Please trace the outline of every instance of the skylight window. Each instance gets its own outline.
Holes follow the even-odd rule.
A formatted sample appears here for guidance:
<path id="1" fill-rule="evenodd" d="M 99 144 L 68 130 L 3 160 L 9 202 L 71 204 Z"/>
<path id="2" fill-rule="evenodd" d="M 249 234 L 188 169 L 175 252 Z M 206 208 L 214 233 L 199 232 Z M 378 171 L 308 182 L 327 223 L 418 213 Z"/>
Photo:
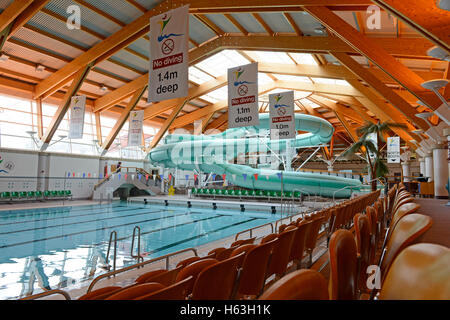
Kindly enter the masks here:
<path id="1" fill-rule="evenodd" d="M 316 83 L 326 84 L 339 85 L 347 85 L 348 87 L 349 83 L 347 81 L 338 79 L 322 78 L 310 78 Z"/>
<path id="2" fill-rule="evenodd" d="M 303 53 L 289 53 L 289 55 L 299 64 L 318 65 L 318 64 L 311 54 Z"/>
<path id="3" fill-rule="evenodd" d="M 224 86 L 209 93 L 200 97 L 202 99 L 207 101 L 211 103 L 215 103 L 222 100 L 227 100 L 228 96 L 228 87 L 226 86 Z"/>
<path id="4" fill-rule="evenodd" d="M 295 64 L 292 60 L 286 53 L 282 52 L 260 51 L 245 51 L 246 54 L 253 58 L 257 61 L 268 63 L 294 64 Z"/>
<path id="5" fill-rule="evenodd" d="M 277 74 L 273 74 L 274 76 L 280 80 L 289 81 L 293 81 L 310 83 L 310 84 L 312 83 L 310 79 L 308 77 L 300 76 L 287 75 Z"/>
<path id="6" fill-rule="evenodd" d="M 201 84 L 210 80 L 215 79 L 206 73 L 204 72 L 195 67 L 189 67 L 189 80 L 194 82 L 198 84 Z"/>
<path id="7" fill-rule="evenodd" d="M 216 77 L 227 73 L 227 70 L 241 65 L 249 64 L 250 62 L 235 50 L 224 50 L 198 63 L 196 66 L 202 70 Z"/>

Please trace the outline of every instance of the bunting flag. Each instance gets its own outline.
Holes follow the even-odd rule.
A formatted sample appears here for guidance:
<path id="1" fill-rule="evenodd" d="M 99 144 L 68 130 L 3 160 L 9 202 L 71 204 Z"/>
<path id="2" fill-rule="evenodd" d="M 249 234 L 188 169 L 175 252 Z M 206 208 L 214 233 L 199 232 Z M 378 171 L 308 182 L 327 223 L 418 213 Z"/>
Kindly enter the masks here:
<path id="1" fill-rule="evenodd" d="M 254 174 L 255 182 L 258 178 L 258 174 Z"/>
<path id="2" fill-rule="evenodd" d="M 196 180 L 198 176 L 197 174 L 194 174 L 194 179 Z"/>
<path id="3" fill-rule="evenodd" d="M 73 172 L 73 177 L 75 177 L 75 172 Z"/>
<path id="4" fill-rule="evenodd" d="M 83 173 L 82 177 L 85 178 L 85 173 Z"/>
<path id="5" fill-rule="evenodd" d="M 226 180 L 226 174 L 223 174 L 222 176 L 223 180 Z"/>
<path id="6" fill-rule="evenodd" d="M 119 181 L 121 178 L 121 174 L 119 172 L 118 177 Z"/>
<path id="7" fill-rule="evenodd" d="M 92 177 L 91 176 L 91 173 L 88 173 L 88 178 Z"/>
<path id="8" fill-rule="evenodd" d="M 126 173 L 124 176 L 125 181 L 126 180 L 128 175 Z"/>
<path id="9" fill-rule="evenodd" d="M 70 171 L 68 174 L 68 177 L 72 176 L 71 175 Z"/>
<path id="10" fill-rule="evenodd" d="M 215 180 L 216 174 L 212 174 L 212 179 Z"/>
<path id="11" fill-rule="evenodd" d="M 189 178 L 189 175 L 187 173 L 185 176 L 186 180 L 190 179 Z"/>
<path id="12" fill-rule="evenodd" d="M 147 180 L 149 179 L 149 175 L 147 173 L 145 177 L 146 177 L 146 181 Z"/>
<path id="13" fill-rule="evenodd" d="M 246 181 L 247 175 L 248 174 L 242 174 L 245 181 Z"/>

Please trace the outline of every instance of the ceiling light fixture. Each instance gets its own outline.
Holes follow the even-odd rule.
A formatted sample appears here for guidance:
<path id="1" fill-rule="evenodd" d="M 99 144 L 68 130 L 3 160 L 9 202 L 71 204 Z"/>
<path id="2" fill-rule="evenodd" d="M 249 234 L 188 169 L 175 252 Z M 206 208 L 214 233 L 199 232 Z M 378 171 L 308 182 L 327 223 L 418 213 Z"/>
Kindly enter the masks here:
<path id="1" fill-rule="evenodd" d="M 100 91 L 105 92 L 109 89 L 104 85 L 103 84 L 100 88 Z"/>
<path id="2" fill-rule="evenodd" d="M 436 58 L 440 60 L 449 61 L 450 61 L 450 54 L 446 51 L 441 48 L 442 47 L 434 46 L 427 51 L 427 55 Z"/>
<path id="3" fill-rule="evenodd" d="M 437 4 L 438 8 L 445 10 L 450 11 L 450 0 L 437 0 Z"/>
<path id="4" fill-rule="evenodd" d="M 36 66 L 35 71 L 38 72 L 43 72 L 45 70 L 45 66 L 44 66 L 40 64 L 39 64 L 37 65 Z"/>
<path id="5" fill-rule="evenodd" d="M 9 56 L 6 54 L 5 53 L 1 53 L 0 56 L 0 61 L 3 62 L 9 60 Z"/>

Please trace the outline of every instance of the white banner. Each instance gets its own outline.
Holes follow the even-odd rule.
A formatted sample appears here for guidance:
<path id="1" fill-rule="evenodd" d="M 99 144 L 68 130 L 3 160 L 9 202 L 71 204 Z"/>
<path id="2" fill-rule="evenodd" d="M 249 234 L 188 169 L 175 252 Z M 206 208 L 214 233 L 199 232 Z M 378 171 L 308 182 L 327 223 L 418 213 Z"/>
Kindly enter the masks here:
<path id="1" fill-rule="evenodd" d="M 394 137 L 388 137 L 387 140 L 387 163 L 400 163 L 400 137 L 396 136 Z"/>
<path id="2" fill-rule="evenodd" d="M 127 146 L 142 146 L 143 123 L 144 115 L 144 110 L 140 110 L 136 111 L 131 111 L 130 114 L 129 119 L 128 142 Z"/>
<path id="3" fill-rule="evenodd" d="M 287 91 L 269 95 L 270 126 L 270 133 L 271 140 L 286 139 L 292 139 L 296 137 L 295 119 L 294 108 L 295 108 L 294 101 L 294 91 Z"/>
<path id="4" fill-rule="evenodd" d="M 73 96 L 71 99 L 71 103 L 69 108 L 70 110 L 69 135 L 68 136 L 69 139 L 82 139 L 83 137 L 84 122 L 85 112 L 86 96 Z"/>
<path id="5" fill-rule="evenodd" d="M 258 63 L 252 63 L 250 64 L 228 69 L 228 108 L 229 112 L 228 123 L 229 128 L 252 126 L 259 125 L 258 87 Z"/>
<path id="6" fill-rule="evenodd" d="M 188 51 L 188 42 L 189 34 L 188 30 L 189 20 L 188 15 L 189 9 L 189 5 L 187 5 L 150 18 L 150 48 L 149 89 L 148 102 L 154 102 L 188 96 L 188 66 L 189 62 Z"/>

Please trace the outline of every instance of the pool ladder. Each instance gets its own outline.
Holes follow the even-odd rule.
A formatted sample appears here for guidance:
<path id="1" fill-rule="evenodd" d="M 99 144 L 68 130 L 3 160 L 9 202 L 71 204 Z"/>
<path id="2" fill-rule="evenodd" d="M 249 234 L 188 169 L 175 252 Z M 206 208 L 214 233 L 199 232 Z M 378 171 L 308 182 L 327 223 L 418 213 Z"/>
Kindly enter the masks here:
<path id="1" fill-rule="evenodd" d="M 116 268 L 117 248 L 117 233 L 115 230 L 111 232 L 110 235 L 108 246 L 107 253 L 105 261 L 105 266 L 104 266 L 109 272 L 111 268 L 111 266 L 109 263 L 110 252 L 112 244 L 114 244 L 113 261 L 113 269 L 115 272 Z"/>
<path id="2" fill-rule="evenodd" d="M 135 226 L 133 230 L 132 240 L 131 249 L 131 257 L 137 259 L 138 263 L 142 262 L 144 261 L 143 257 L 140 252 L 141 246 L 141 230 L 139 226 Z M 137 254 L 135 255 L 133 254 L 134 248 L 134 244 L 136 236 L 136 230 L 138 239 L 137 244 Z"/>

